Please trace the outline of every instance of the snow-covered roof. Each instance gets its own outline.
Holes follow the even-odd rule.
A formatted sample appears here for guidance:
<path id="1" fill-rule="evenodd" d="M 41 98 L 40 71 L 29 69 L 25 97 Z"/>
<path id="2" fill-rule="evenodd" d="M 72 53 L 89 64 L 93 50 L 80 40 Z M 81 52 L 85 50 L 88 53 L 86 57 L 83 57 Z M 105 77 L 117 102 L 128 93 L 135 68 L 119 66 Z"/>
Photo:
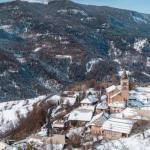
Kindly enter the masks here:
<path id="1" fill-rule="evenodd" d="M 122 116 L 125 118 L 127 118 L 135 120 L 150 120 L 150 107 L 146 107 L 136 108 L 131 108 L 127 107 L 126 109 L 122 111 Z"/>
<path id="2" fill-rule="evenodd" d="M 76 98 L 78 95 L 79 97 L 79 94 L 83 92 L 79 91 L 63 91 L 62 95 L 63 94 L 69 96 L 67 97 L 72 97 Z"/>
<path id="3" fill-rule="evenodd" d="M 69 137 L 70 137 L 75 134 L 77 135 L 81 135 L 82 132 L 83 134 L 85 127 L 80 127 L 78 128 L 72 128 L 67 132 L 66 136 Z"/>
<path id="4" fill-rule="evenodd" d="M 128 119 L 118 118 L 110 118 L 106 121 L 105 121 L 102 127 L 102 129 L 110 131 L 117 132 L 121 133 L 130 134 L 131 131 L 134 124 L 134 121 Z"/>
<path id="5" fill-rule="evenodd" d="M 89 88 L 86 92 L 86 94 L 89 94 L 90 93 L 94 95 L 101 92 L 102 91 L 97 91 L 93 88 Z"/>
<path id="6" fill-rule="evenodd" d="M 102 126 L 105 121 L 108 120 L 109 116 L 107 113 L 103 112 L 99 114 L 98 114 L 92 118 L 92 119 L 89 124 L 90 125 L 91 125 L 100 126 L 98 127 Z"/>
<path id="7" fill-rule="evenodd" d="M 88 96 L 88 97 L 83 99 L 80 103 L 83 104 L 92 104 L 98 101 L 98 98 L 96 96 L 92 95 Z"/>
<path id="8" fill-rule="evenodd" d="M 120 85 L 118 85 L 116 86 L 118 90 L 121 90 L 122 86 Z"/>
<path id="9" fill-rule="evenodd" d="M 65 135 L 55 134 L 54 133 L 52 137 L 48 137 L 44 136 L 45 137 L 41 136 L 32 136 L 28 138 L 27 137 L 27 142 L 32 143 L 32 142 L 37 143 L 43 143 L 47 145 L 50 144 L 59 144 L 57 145 L 62 144 L 64 145 L 65 143 Z"/>
<path id="10" fill-rule="evenodd" d="M 142 104 L 143 105 L 150 105 L 150 87 L 137 87 L 137 88 L 129 92 L 129 104 L 132 106 L 138 106 L 138 104 L 140 108 Z"/>
<path id="11" fill-rule="evenodd" d="M 103 101 L 107 99 L 107 96 L 106 95 L 102 95 L 101 98 L 102 102 Z"/>
<path id="12" fill-rule="evenodd" d="M 53 122 L 52 125 L 53 128 L 64 128 L 64 121 L 62 121 L 64 120 L 60 121 L 57 120 Z"/>
<path id="13" fill-rule="evenodd" d="M 113 91 L 117 88 L 115 87 L 117 86 L 113 85 L 111 86 L 107 88 L 106 89 L 107 94 L 108 93 Z"/>
<path id="14" fill-rule="evenodd" d="M 95 108 L 95 106 L 93 105 L 91 106 L 82 106 L 77 109 L 82 110 L 88 110 L 94 112 Z"/>
<path id="15" fill-rule="evenodd" d="M 122 91 L 120 91 L 116 93 L 111 96 L 111 98 L 113 98 L 122 93 L 120 92 Z"/>
<path id="16" fill-rule="evenodd" d="M 48 99 L 47 100 L 47 101 L 60 102 L 61 100 L 61 96 L 59 95 L 54 95 Z"/>
<path id="17" fill-rule="evenodd" d="M 108 109 L 108 106 L 106 101 L 102 101 L 104 102 L 98 103 L 98 106 L 97 104 L 96 109 Z"/>
<path id="18" fill-rule="evenodd" d="M 84 107 L 80 107 L 76 109 L 71 112 L 68 119 L 68 120 L 72 121 L 71 120 L 86 121 L 86 122 L 90 121 L 93 115 L 93 110 L 87 109 Z"/>
<path id="19" fill-rule="evenodd" d="M 95 149 L 100 150 L 122 150 L 126 149 L 127 150 L 150 150 L 150 142 L 147 142 L 150 140 L 149 136 L 150 138 L 150 132 L 147 130 L 145 130 L 143 135 L 143 133 L 134 134 L 134 135 L 127 138 L 123 138 L 116 140 L 111 140 L 107 142 L 102 142 L 104 143 L 97 144 Z"/>
<path id="20" fill-rule="evenodd" d="M 138 87 L 134 90 L 141 92 L 146 92 L 150 93 L 150 87 Z"/>
<path id="21" fill-rule="evenodd" d="M 110 107 L 121 108 L 125 108 L 126 104 L 124 101 L 114 101 L 114 102 L 109 104 Z"/>
<path id="22" fill-rule="evenodd" d="M 64 144 L 47 144 L 45 149 L 48 150 L 52 149 L 55 150 L 62 150 L 64 148 Z"/>
<path id="23" fill-rule="evenodd" d="M 64 103 L 64 105 L 69 104 L 70 106 L 74 105 L 75 101 L 76 103 L 76 98 L 72 97 L 64 97 L 63 105 Z"/>

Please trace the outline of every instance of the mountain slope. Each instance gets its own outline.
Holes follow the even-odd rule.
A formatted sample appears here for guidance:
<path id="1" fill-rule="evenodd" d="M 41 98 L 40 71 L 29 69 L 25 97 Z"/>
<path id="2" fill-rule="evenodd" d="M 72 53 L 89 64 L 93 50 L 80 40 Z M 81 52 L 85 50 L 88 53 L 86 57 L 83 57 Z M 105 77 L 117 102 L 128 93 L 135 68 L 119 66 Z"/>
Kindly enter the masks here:
<path id="1" fill-rule="evenodd" d="M 121 70 L 121 66 L 124 66 L 130 72 L 132 79 L 134 79 L 141 83 L 150 82 L 150 19 L 150 15 L 142 14 L 136 12 L 106 7 L 90 6 L 78 4 L 67 0 L 60 1 L 52 1 L 47 5 L 17 1 L 1 4 L 0 5 L 0 67 L 0 100 L 8 100 L 34 97 L 42 94 L 46 94 L 55 92 L 64 86 L 74 82 L 88 79 L 105 80 L 110 80 L 112 74 L 117 74 Z"/>

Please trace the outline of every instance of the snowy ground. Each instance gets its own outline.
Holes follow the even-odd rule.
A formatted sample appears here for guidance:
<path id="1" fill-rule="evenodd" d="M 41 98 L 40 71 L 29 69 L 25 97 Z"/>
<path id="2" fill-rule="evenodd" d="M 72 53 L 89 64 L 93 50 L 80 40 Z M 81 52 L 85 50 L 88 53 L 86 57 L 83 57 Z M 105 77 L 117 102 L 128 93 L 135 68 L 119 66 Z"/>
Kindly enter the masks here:
<path id="1" fill-rule="evenodd" d="M 33 108 L 33 104 L 37 103 L 37 102 L 42 100 L 47 96 L 40 96 L 38 97 L 33 99 L 29 99 L 25 100 L 15 101 L 0 103 L 0 133 L 3 133 L 9 129 L 16 126 L 18 121 L 20 120 L 18 119 L 22 117 L 26 117 L 26 116 L 30 110 L 31 111 Z"/>
<path id="2" fill-rule="evenodd" d="M 96 146 L 96 149 L 99 150 L 150 150 L 150 130 L 146 130 L 143 134 L 137 134 L 128 138 L 121 139 L 117 140 L 110 141 L 106 143 Z"/>

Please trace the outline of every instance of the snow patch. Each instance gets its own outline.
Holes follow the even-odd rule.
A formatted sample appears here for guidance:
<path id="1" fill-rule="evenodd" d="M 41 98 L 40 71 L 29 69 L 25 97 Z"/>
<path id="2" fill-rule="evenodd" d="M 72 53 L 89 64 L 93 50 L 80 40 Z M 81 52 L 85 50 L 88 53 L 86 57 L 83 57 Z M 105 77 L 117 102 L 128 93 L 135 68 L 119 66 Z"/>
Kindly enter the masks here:
<path id="1" fill-rule="evenodd" d="M 150 67 L 150 57 L 147 57 L 147 59 L 146 66 L 149 67 Z"/>
<path id="2" fill-rule="evenodd" d="M 26 1 L 32 3 L 37 3 L 48 4 L 49 1 L 52 1 L 50 0 L 20 0 L 22 1 Z"/>
<path id="3" fill-rule="evenodd" d="M 143 39 L 141 38 L 139 38 L 135 40 L 134 44 L 133 48 L 134 46 L 134 48 L 137 52 L 142 53 L 142 49 L 148 44 L 148 42 L 147 38 Z"/>
<path id="4" fill-rule="evenodd" d="M 122 76 L 123 72 L 125 71 L 121 70 L 118 72 L 119 76 Z M 129 75 L 133 74 L 129 71 L 127 70 L 126 70 L 126 74 Z"/>
<path id="5" fill-rule="evenodd" d="M 13 32 L 12 27 L 12 25 L 1 25 L 0 28 L 1 29 L 5 31 L 5 32 L 12 33 Z"/>
<path id="6" fill-rule="evenodd" d="M 26 116 L 30 110 L 31 112 L 33 108 L 33 104 L 37 103 L 38 101 L 42 100 L 47 97 L 45 96 L 39 96 L 39 97 L 31 99 L 17 101 L 13 101 L 9 102 L 0 103 L 0 130 L 1 134 L 3 131 L 3 133 L 8 130 L 11 129 L 11 128 L 16 126 L 18 122 L 20 117 L 26 117 Z"/>
<path id="7" fill-rule="evenodd" d="M 92 58 L 86 65 L 86 69 L 87 73 L 91 71 L 93 68 L 93 66 L 101 61 L 103 61 L 103 59 L 101 58 Z"/>
<path id="8" fill-rule="evenodd" d="M 35 49 L 32 51 L 37 52 L 41 50 L 41 47 L 39 47 Z"/>
<path id="9" fill-rule="evenodd" d="M 57 13 L 64 14 L 68 13 L 71 14 L 75 15 L 80 14 L 84 16 L 88 16 L 87 13 L 82 10 L 74 9 L 61 9 L 57 11 Z"/>
<path id="10" fill-rule="evenodd" d="M 122 53 L 122 51 L 118 48 L 116 47 L 114 41 L 110 41 L 110 47 L 109 52 L 109 56 L 114 56 L 115 58 L 121 55 Z"/>
<path id="11" fill-rule="evenodd" d="M 147 21 L 141 17 L 132 15 L 133 18 L 136 23 L 142 23 L 147 24 Z"/>

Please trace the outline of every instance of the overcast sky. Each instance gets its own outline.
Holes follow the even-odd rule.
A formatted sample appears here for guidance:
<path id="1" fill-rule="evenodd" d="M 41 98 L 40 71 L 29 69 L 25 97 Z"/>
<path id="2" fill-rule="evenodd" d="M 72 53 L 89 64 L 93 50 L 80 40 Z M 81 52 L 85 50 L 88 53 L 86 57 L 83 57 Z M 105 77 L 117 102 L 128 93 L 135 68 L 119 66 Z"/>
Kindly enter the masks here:
<path id="1" fill-rule="evenodd" d="M 85 4 L 97 5 L 104 6 L 102 5 L 109 6 L 119 8 L 127 9 L 131 10 L 135 10 L 136 11 L 150 14 L 150 0 L 73 0 L 73 1 Z"/>

